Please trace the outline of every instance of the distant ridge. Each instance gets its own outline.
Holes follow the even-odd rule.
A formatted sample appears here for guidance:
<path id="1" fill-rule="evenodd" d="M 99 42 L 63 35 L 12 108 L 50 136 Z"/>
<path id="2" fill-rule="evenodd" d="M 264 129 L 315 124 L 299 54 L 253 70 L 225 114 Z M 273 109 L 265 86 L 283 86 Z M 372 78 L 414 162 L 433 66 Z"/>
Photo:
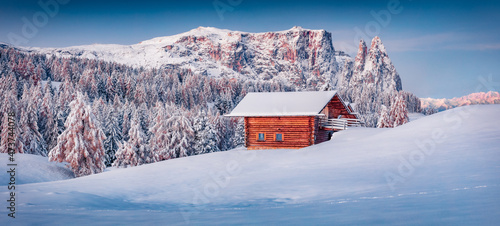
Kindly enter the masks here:
<path id="1" fill-rule="evenodd" d="M 488 92 L 484 92 L 474 93 L 464 96 L 460 97 L 456 97 L 451 99 L 441 98 L 443 99 L 424 98 L 420 98 L 421 100 L 422 108 L 433 108 L 439 111 L 445 110 L 461 106 L 480 104 L 500 104 L 500 92 L 490 91 Z"/>

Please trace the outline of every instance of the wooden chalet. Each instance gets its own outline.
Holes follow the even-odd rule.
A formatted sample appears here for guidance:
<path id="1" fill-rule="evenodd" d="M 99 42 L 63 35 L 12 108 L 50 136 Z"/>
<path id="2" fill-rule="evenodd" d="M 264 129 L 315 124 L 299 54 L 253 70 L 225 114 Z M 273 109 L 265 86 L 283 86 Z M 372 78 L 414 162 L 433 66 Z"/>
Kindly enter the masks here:
<path id="1" fill-rule="evenodd" d="M 260 93 L 248 93 L 234 109 L 231 113 L 225 116 L 232 117 L 244 117 L 245 129 L 245 146 L 250 149 L 302 148 L 329 140 L 335 131 L 343 130 L 350 126 L 355 126 L 360 125 L 357 113 L 354 112 L 353 106 L 343 101 L 338 95 L 336 91 L 322 91 L 318 92 L 282 92 Z"/>

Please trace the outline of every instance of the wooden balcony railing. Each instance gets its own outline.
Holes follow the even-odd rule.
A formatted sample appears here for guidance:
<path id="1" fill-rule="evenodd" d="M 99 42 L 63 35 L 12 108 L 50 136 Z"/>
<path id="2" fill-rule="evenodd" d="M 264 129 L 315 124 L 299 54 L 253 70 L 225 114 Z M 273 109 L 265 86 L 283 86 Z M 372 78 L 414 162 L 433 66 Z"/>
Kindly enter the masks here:
<path id="1" fill-rule="evenodd" d="M 354 127 L 363 126 L 363 122 L 362 122 L 358 119 L 340 118 L 342 119 L 332 119 L 322 118 L 321 117 L 320 122 L 321 127 L 332 129 L 343 130 L 347 129 L 349 127 Z"/>

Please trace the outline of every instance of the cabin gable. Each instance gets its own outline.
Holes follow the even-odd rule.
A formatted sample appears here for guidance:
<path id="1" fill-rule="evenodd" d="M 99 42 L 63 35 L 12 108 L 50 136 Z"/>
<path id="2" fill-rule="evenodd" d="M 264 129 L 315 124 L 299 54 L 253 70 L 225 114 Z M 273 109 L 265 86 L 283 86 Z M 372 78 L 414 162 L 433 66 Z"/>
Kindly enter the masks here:
<path id="1" fill-rule="evenodd" d="M 321 111 L 320 114 L 327 116 L 325 117 L 330 119 L 341 118 L 350 118 L 354 119 L 357 118 L 353 113 L 352 108 L 349 107 L 351 106 L 346 105 L 344 101 L 337 95 L 339 94 L 335 94 L 332 98 Z"/>

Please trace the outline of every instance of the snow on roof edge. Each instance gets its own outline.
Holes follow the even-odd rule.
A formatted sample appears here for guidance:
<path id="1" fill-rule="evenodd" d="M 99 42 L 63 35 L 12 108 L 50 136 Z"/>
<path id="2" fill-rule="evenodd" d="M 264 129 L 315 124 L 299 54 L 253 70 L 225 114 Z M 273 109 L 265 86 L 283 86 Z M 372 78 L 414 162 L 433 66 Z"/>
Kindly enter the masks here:
<path id="1" fill-rule="evenodd" d="M 321 116 L 325 114 L 313 113 L 293 113 L 285 114 L 287 113 L 281 114 L 266 114 L 268 115 L 260 114 L 256 115 L 244 114 L 246 115 L 240 114 L 230 114 L 222 115 L 225 117 L 277 117 L 275 116 L 283 117 L 302 116 Z"/>
<path id="2" fill-rule="evenodd" d="M 223 116 L 232 117 L 242 117 L 249 116 L 247 117 L 284 116 L 313 116 L 320 115 L 320 112 L 337 93 L 337 91 L 307 91 L 303 92 L 252 92 L 247 94 L 231 112 L 231 113 Z"/>

